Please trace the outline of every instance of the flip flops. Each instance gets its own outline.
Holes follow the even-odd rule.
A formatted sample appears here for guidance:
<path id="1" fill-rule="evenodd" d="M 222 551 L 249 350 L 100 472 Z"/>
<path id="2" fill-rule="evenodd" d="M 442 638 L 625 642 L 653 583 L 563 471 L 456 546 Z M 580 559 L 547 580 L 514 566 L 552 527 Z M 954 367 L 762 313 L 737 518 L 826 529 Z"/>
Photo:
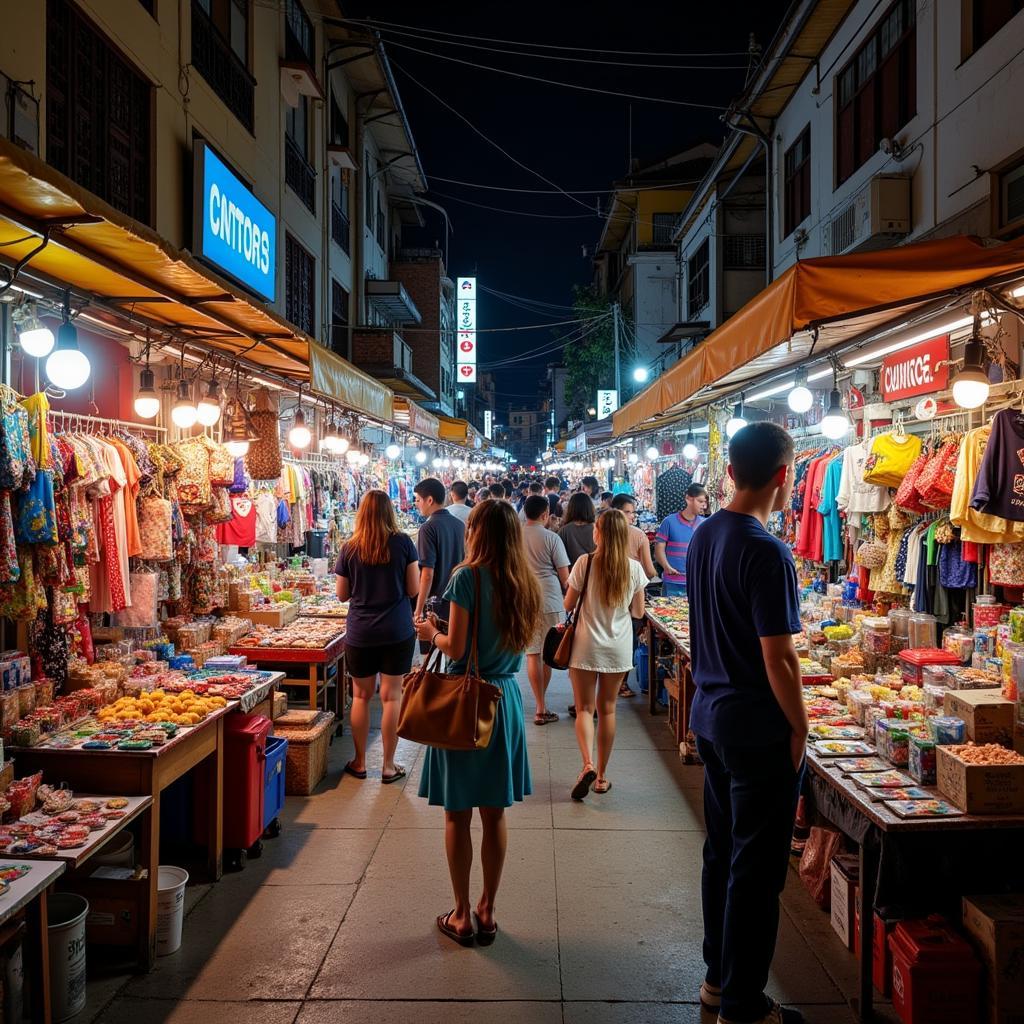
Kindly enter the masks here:
<path id="1" fill-rule="evenodd" d="M 466 947 L 472 947 L 476 941 L 476 934 L 472 930 L 467 933 L 460 932 L 449 924 L 449 918 L 455 913 L 454 909 L 446 914 L 437 917 L 436 922 L 438 929 L 446 936 L 461 946 Z"/>
<path id="2" fill-rule="evenodd" d="M 571 791 L 571 798 L 576 801 L 582 801 L 590 791 L 590 788 L 597 778 L 597 773 L 592 766 L 587 766 L 580 774 L 576 783 Z"/>
<path id="3" fill-rule="evenodd" d="M 382 773 L 381 781 L 385 786 L 396 782 L 403 778 L 407 775 L 406 769 L 402 766 L 396 764 L 396 770 L 394 773 L 387 775 Z"/>
<path id="4" fill-rule="evenodd" d="M 534 722 L 535 725 L 541 726 L 559 721 L 559 717 L 555 712 L 548 711 L 543 714 L 535 715 Z"/>
<path id="5" fill-rule="evenodd" d="M 593 787 L 593 793 L 601 795 L 608 793 L 612 788 L 612 783 L 607 780 L 603 780 L 599 781 L 596 781 Z"/>
<path id="6" fill-rule="evenodd" d="M 478 945 L 483 946 L 489 946 L 495 941 L 498 931 L 498 927 L 496 921 L 491 929 L 485 929 L 482 925 L 481 921 L 477 913 L 473 911 L 473 918 L 476 929 L 476 940 Z"/>
<path id="7" fill-rule="evenodd" d="M 367 778 L 367 774 L 366 770 L 357 770 L 352 767 L 352 763 L 350 760 L 345 766 L 343 770 L 344 774 L 350 775 L 359 780 L 364 780 Z"/>

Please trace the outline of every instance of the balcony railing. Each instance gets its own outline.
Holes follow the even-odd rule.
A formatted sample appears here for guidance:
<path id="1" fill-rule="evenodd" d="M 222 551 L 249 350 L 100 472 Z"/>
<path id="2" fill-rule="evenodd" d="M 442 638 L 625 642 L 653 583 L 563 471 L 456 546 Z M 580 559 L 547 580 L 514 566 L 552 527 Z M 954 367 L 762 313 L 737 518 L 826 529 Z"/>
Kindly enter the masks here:
<path id="1" fill-rule="evenodd" d="M 300 147 L 291 137 L 286 135 L 285 140 L 285 177 L 286 183 L 296 194 L 314 215 L 316 211 L 315 193 L 316 189 L 316 171 L 308 162 Z"/>
<path id="2" fill-rule="evenodd" d="M 331 228 L 332 238 L 346 254 L 350 254 L 350 222 L 348 217 L 337 203 L 332 201 L 331 207 Z"/>
<path id="3" fill-rule="evenodd" d="M 287 0 L 285 7 L 286 38 L 285 43 L 285 60 L 305 63 L 315 67 L 315 36 L 312 23 L 298 0 Z"/>
<path id="4" fill-rule="evenodd" d="M 191 64 L 248 131 L 254 133 L 254 98 L 255 80 L 210 19 L 197 0 L 193 0 L 191 7 Z"/>

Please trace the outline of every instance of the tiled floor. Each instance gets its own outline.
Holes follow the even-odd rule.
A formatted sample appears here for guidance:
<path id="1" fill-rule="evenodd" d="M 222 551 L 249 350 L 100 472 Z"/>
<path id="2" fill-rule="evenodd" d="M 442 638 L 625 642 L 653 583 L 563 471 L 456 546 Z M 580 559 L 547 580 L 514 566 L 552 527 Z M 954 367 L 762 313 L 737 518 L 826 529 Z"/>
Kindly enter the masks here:
<path id="1" fill-rule="evenodd" d="M 580 767 L 569 717 L 543 728 L 528 725 L 535 794 L 511 811 L 509 856 L 498 907 L 501 935 L 492 948 L 461 949 L 437 934 L 433 919 L 452 905 L 443 850 L 442 812 L 416 797 L 421 751 L 404 743 L 398 758 L 410 771 L 406 784 L 380 786 L 379 738 L 367 782 L 340 775 L 351 749 L 347 736 L 331 746 L 328 777 L 311 798 L 289 797 L 281 838 L 266 842 L 264 856 L 215 885 L 190 888 L 183 947 L 145 976 L 92 981 L 83 1022 L 201 1024 L 256 1020 L 264 1024 L 312 1024 L 365 1019 L 382 1024 L 461 1024 L 485 1018 L 509 1024 L 672 1024 L 698 1021 L 697 990 L 703 974 L 700 907 L 701 769 L 680 766 L 665 720 L 648 716 L 645 700 L 620 701 L 618 739 L 610 770 L 613 792 L 574 804 L 567 793 Z M 771 984 L 773 995 L 802 1009 L 809 1024 L 849 1024 L 856 973 L 852 959 L 791 874 Z M 556 673 L 552 706 L 563 710 L 570 700 L 567 678 Z M 524 703 L 534 706 L 524 681 Z"/>

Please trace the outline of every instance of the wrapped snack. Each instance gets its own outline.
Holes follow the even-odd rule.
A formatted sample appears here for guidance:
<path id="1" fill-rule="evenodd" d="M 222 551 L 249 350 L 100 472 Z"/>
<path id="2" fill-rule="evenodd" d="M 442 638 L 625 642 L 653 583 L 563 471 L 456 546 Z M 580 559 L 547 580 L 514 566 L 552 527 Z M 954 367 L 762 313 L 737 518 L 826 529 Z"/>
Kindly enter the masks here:
<path id="1" fill-rule="evenodd" d="M 965 763 L 973 765 L 995 766 L 1004 765 L 1024 765 L 1024 757 L 1015 751 L 997 744 L 988 744 L 976 745 L 972 742 L 961 746 L 953 746 L 949 748 L 949 752 Z"/>
<path id="2" fill-rule="evenodd" d="M 1011 609 L 1009 613 L 1009 625 L 1010 639 L 1018 643 L 1024 642 L 1024 606 L 1018 606 Z"/>
<path id="3" fill-rule="evenodd" d="M 14 727 L 20 718 L 20 705 L 17 690 L 5 690 L 0 695 L 0 734 L 5 738 L 9 738 Z"/>
<path id="4" fill-rule="evenodd" d="M 933 716 L 927 719 L 930 736 L 937 745 L 959 744 L 963 743 L 966 736 L 966 724 L 961 718 L 954 716 Z"/>
<path id="5" fill-rule="evenodd" d="M 962 665 L 969 665 L 975 649 L 975 637 L 971 634 L 954 630 L 947 630 L 943 636 L 942 648 L 958 656 Z"/>
<path id="6" fill-rule="evenodd" d="M 41 734 L 40 724 L 36 721 L 21 718 L 13 728 L 11 735 L 11 741 L 14 746 L 23 747 L 31 747 L 39 742 Z"/>
<path id="7" fill-rule="evenodd" d="M 936 744 L 932 739 L 914 735 L 910 739 L 908 772 L 920 785 L 936 785 Z"/>
<path id="8" fill-rule="evenodd" d="M 875 723 L 875 741 L 878 754 L 896 767 L 902 767 L 907 765 L 909 761 L 909 748 L 910 736 L 906 721 L 901 720 L 881 719 Z"/>
<path id="9" fill-rule="evenodd" d="M 973 651 L 986 657 L 995 653 L 996 645 L 996 636 L 997 630 L 995 626 L 989 627 L 976 628 L 973 635 Z"/>
<path id="10" fill-rule="evenodd" d="M 890 620 L 886 617 L 868 617 L 862 622 L 861 637 L 861 648 L 867 654 L 883 655 L 889 653 L 891 641 L 891 631 Z"/>
<path id="11" fill-rule="evenodd" d="M 29 715 L 35 708 L 36 698 L 35 686 L 31 683 L 21 685 L 17 688 L 17 692 L 19 704 L 19 710 L 22 717 Z"/>
<path id="12" fill-rule="evenodd" d="M 35 681 L 36 696 L 35 703 L 36 707 L 43 707 L 52 703 L 54 696 L 54 685 L 53 680 L 46 678 L 41 678 Z"/>

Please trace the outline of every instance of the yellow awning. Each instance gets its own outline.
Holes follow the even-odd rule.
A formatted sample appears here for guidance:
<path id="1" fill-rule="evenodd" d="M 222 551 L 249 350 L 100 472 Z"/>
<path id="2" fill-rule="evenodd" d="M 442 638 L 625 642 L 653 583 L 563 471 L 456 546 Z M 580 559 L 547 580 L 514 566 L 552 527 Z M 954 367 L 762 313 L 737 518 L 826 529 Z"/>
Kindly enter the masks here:
<path id="1" fill-rule="evenodd" d="M 405 396 L 395 395 L 392 400 L 393 410 L 393 417 L 395 422 L 408 427 L 411 432 L 423 436 L 437 438 L 439 434 L 439 422 L 438 418 Z"/>
<path id="2" fill-rule="evenodd" d="M 308 347 L 310 387 L 313 392 L 356 411 L 383 422 L 391 422 L 394 413 L 392 392 L 384 385 L 334 353 L 315 342 L 310 341 Z"/>
<path id="3" fill-rule="evenodd" d="M 439 420 L 440 430 L 439 435 L 440 439 L 453 442 L 475 450 L 483 448 L 484 438 L 468 421 L 464 419 L 441 416 Z"/>

